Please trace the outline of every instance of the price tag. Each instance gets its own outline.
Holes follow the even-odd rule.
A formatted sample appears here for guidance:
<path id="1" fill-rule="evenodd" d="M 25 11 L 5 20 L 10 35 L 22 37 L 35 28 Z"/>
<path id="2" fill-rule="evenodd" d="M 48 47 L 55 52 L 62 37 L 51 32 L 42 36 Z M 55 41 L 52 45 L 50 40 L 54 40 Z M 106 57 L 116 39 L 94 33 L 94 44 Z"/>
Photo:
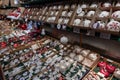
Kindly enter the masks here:
<path id="1" fill-rule="evenodd" d="M 74 27 L 73 30 L 74 33 L 80 33 L 80 28 L 76 27 Z"/>
<path id="2" fill-rule="evenodd" d="M 86 35 L 93 36 L 95 36 L 95 31 L 91 30 L 89 30 Z"/>
<path id="3" fill-rule="evenodd" d="M 109 39 L 110 39 L 111 35 L 112 34 L 102 33 L 100 34 L 100 38 Z"/>

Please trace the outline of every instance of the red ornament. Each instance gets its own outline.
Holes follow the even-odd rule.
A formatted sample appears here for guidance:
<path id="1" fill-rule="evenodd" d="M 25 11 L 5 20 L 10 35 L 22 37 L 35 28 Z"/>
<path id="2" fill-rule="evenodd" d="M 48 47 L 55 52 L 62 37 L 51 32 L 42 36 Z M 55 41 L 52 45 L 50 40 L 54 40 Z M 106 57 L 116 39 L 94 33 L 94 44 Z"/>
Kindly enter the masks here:
<path id="1" fill-rule="evenodd" d="M 20 40 L 26 40 L 26 37 L 24 36 L 20 36 Z"/>
<path id="2" fill-rule="evenodd" d="M 9 38 L 9 43 L 10 43 L 14 40 L 12 38 Z"/>
<path id="3" fill-rule="evenodd" d="M 7 44 L 6 42 L 1 42 L 1 47 L 4 48 L 8 45 Z"/>
<path id="4" fill-rule="evenodd" d="M 102 61 L 98 63 L 98 66 L 101 68 L 106 68 L 107 63 Z"/>
<path id="5" fill-rule="evenodd" d="M 14 46 L 14 48 L 18 47 L 18 44 L 16 43 L 12 46 Z"/>
<path id="6" fill-rule="evenodd" d="M 59 80 L 64 80 L 62 76 L 61 77 L 60 75 Z"/>
<path id="7" fill-rule="evenodd" d="M 100 70 L 100 74 L 101 72 L 106 78 L 109 77 L 110 73 L 105 69 L 104 68 Z"/>
<path id="8" fill-rule="evenodd" d="M 23 30 L 26 30 L 27 29 L 27 25 L 25 24 L 23 24 L 19 27 Z"/>
<path id="9" fill-rule="evenodd" d="M 106 69 L 109 73 L 113 73 L 115 70 L 116 69 L 115 66 L 109 65 L 108 66 L 107 64 Z"/>

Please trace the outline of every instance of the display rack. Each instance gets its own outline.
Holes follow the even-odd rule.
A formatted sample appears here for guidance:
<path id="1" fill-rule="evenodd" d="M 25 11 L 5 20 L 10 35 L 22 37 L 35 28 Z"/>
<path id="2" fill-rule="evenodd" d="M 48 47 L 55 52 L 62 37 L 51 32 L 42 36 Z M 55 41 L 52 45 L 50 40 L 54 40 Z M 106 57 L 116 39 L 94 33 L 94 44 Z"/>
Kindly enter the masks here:
<path id="1" fill-rule="evenodd" d="M 51 23 L 54 24 L 59 24 L 68 26 L 73 28 L 75 27 L 79 27 L 77 28 L 82 29 L 88 31 L 92 30 L 92 31 L 100 33 L 104 33 L 111 34 L 119 36 L 119 29 L 118 31 L 112 30 L 108 30 L 107 25 L 111 20 L 112 19 L 117 20 L 115 21 L 119 21 L 119 18 L 115 18 L 111 16 L 113 12 L 114 12 L 120 9 L 120 8 L 115 6 L 116 2 L 112 3 L 111 7 L 100 7 L 104 4 L 102 3 L 97 3 L 97 1 L 94 5 L 94 3 L 87 4 L 83 3 L 77 4 L 71 4 L 67 5 L 69 4 L 64 5 L 58 4 L 62 7 L 58 9 L 59 6 L 54 5 L 54 6 L 46 6 L 46 8 L 47 9 L 42 8 L 41 7 L 39 12 L 37 8 L 32 8 L 34 9 L 30 11 L 34 13 L 36 13 L 33 15 L 31 13 L 30 15 L 28 14 L 29 18 L 30 16 L 31 14 L 31 19 L 30 17 L 29 19 L 34 20 L 39 17 L 40 18 L 39 20 L 43 22 L 51 24 Z M 100 13 L 101 15 L 103 11 L 108 11 L 109 13 L 109 15 L 105 17 L 99 17 Z M 96 25 L 99 21 L 101 23 L 105 25 L 102 27 L 98 26 L 98 27 L 93 28 L 93 26 L 96 22 Z M 83 11 L 84 15 L 82 14 L 78 14 L 80 10 Z M 77 19 L 81 19 L 80 20 L 80 23 L 77 23 L 78 22 Z M 40 12 L 44 12 L 41 15 L 39 14 Z M 58 13 L 58 15 L 55 15 L 54 12 Z M 84 6 L 86 5 L 86 7 L 84 8 L 81 7 Z M 45 9 L 47 12 L 45 13 Z M 93 6 L 98 5 L 95 7 Z M 34 15 L 37 14 L 37 15 L 38 16 Z M 32 16 L 34 17 L 33 19 Z M 67 22 L 68 24 L 65 23 Z M 76 26 L 76 22 L 77 24 Z M 48 10 L 47 8 L 48 7 Z M 52 20 L 53 19 L 55 20 Z"/>
<path id="2" fill-rule="evenodd" d="M 55 23 L 53 24 L 57 23 L 57 21 L 60 15 L 61 11 L 63 7 L 62 5 L 56 5 L 54 6 L 49 6 L 49 11 L 48 18 L 46 18 L 46 22 L 51 23 Z"/>
<path id="3" fill-rule="evenodd" d="M 119 63 L 103 57 L 101 54 L 96 52 L 90 47 L 88 49 L 84 48 L 80 48 L 82 47 L 83 47 L 83 39 L 84 35 L 86 35 L 90 37 L 92 36 L 96 36 L 95 34 L 91 35 L 85 34 L 89 32 L 97 33 L 95 32 L 100 33 L 100 37 L 102 32 L 103 33 L 105 33 L 115 35 L 120 37 L 120 30 L 109 30 L 107 27 L 108 23 L 113 19 L 120 22 L 119 18 L 117 18 L 113 16 L 111 16 L 115 11 L 120 10 L 120 7 L 115 7 L 116 3 L 112 3 L 110 7 L 103 7 L 103 3 L 96 3 L 97 7 L 91 7 L 91 3 L 85 5 L 85 3 L 71 4 L 62 4 L 64 5 L 59 4 L 58 6 L 54 5 L 53 6 L 49 5 L 38 8 L 34 7 L 30 7 L 26 8 L 22 16 L 20 17 L 22 18 L 30 20 L 39 21 L 49 24 L 53 24 L 53 27 L 49 27 L 51 30 L 52 37 L 56 37 L 55 38 L 48 37 L 48 36 L 38 40 L 30 38 L 31 39 L 30 43 L 25 44 L 15 47 L 14 48 L 11 44 L 8 49 L 0 55 L 0 58 L 1 64 L 3 68 L 4 74 L 6 79 L 19 79 L 23 77 L 27 79 L 33 80 L 37 80 L 36 77 L 42 78 L 45 76 L 46 80 L 47 79 L 51 78 L 53 72 L 56 75 L 60 74 L 64 79 L 72 78 L 77 75 L 78 78 L 83 80 L 89 76 L 93 72 L 94 74 L 100 76 L 96 73 L 100 72 L 98 65 L 100 61 L 102 61 L 106 62 L 110 65 L 112 65 L 118 68 L 120 68 L 120 67 Z M 70 42 L 73 42 L 73 44 L 70 43 L 66 45 L 55 39 L 56 38 L 60 39 L 64 35 L 68 37 L 68 39 L 70 35 L 75 37 L 71 37 Z M 99 17 L 99 15 L 104 11 L 108 11 L 110 15 L 103 17 Z M 114 80 L 115 76 L 113 74 L 115 73 L 110 73 L 112 74 L 105 79 L 111 80 Z M 68 26 L 64 30 L 60 28 L 60 29 L 56 28 L 56 25 L 64 26 L 63 25 Z M 98 21 L 106 25 L 102 26 L 96 26 L 94 27 L 93 25 L 98 22 Z M 83 11 L 85 13 L 82 16 L 77 13 L 79 13 L 79 9 Z M 79 29 L 78 33 L 74 32 L 73 29 L 77 27 Z M 68 67 L 64 69 L 66 70 L 59 68 L 64 65 Z M 56 69 L 60 69 L 60 73 L 55 73 Z M 75 56 L 70 56 L 71 52 L 75 54 Z M 79 44 L 75 45 L 74 42 L 79 42 Z M 59 64 L 63 64 L 58 66 L 55 65 L 59 63 Z M 75 22 L 76 19 L 80 19 L 80 23 L 79 20 Z M 71 60 L 71 59 L 75 61 L 74 64 Z M 70 60 L 71 62 L 72 63 L 68 64 L 67 64 Z M 106 38 L 103 34 L 102 38 Z M 79 47 L 78 51 L 77 52 L 76 48 Z M 57 58 L 62 58 L 58 61 Z M 106 51 L 103 52 L 102 54 L 106 53 Z M 87 6 L 82 8 L 81 9 L 82 6 Z M 45 24 L 43 28 L 45 28 L 46 30 Z M 113 55 L 109 55 L 110 58 Z M 87 24 L 86 26 L 86 22 L 87 20 Z M 68 28 L 70 29 L 72 30 L 68 30 Z M 88 14 L 93 13 L 90 15 Z M 77 72 L 82 71 L 79 73 Z M 15 41 L 17 41 L 16 38 Z M 63 63 L 61 62 L 64 61 Z"/>

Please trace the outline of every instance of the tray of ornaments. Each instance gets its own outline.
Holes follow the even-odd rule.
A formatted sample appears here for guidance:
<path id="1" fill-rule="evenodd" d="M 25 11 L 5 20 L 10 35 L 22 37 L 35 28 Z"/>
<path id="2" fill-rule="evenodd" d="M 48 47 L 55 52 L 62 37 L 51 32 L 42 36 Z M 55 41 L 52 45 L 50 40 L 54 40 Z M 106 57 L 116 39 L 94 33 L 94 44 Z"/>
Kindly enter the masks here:
<path id="1" fill-rule="evenodd" d="M 32 58 L 34 54 L 33 51 L 30 51 L 24 54 L 19 56 L 19 60 L 22 62 L 26 62 L 27 61 L 31 58 Z"/>
<path id="2" fill-rule="evenodd" d="M 85 65 L 90 68 L 92 68 L 100 58 L 100 55 L 87 49 L 82 48 L 78 46 L 73 46 L 75 47 L 71 50 L 73 51 L 69 53 L 69 57 L 75 60 L 76 61 L 77 61 L 81 64 Z"/>
<path id="3" fill-rule="evenodd" d="M 34 56 L 27 61 L 23 63 L 25 67 L 29 70 L 30 74 L 34 75 L 33 76 L 38 74 L 44 71 L 46 68 L 45 62 L 44 62 L 41 60 L 40 59 L 39 54 L 34 54 L 36 55 L 32 55 Z"/>
<path id="4" fill-rule="evenodd" d="M 117 70 L 118 64 L 115 62 L 109 59 L 102 57 L 101 58 L 94 68 L 93 69 L 94 72 L 98 75 L 106 80 L 110 80 L 112 77 L 116 69 L 117 72 Z"/>
<path id="5" fill-rule="evenodd" d="M 109 80 L 105 78 L 104 78 L 100 76 L 95 72 L 94 71 L 90 71 L 82 80 Z"/>
<path id="6" fill-rule="evenodd" d="M 100 57 L 101 56 L 97 53 L 91 51 L 84 59 L 82 62 L 82 64 L 87 66 L 91 68 L 99 61 Z M 81 53 L 82 53 L 82 52 L 81 51 Z"/>
<path id="7" fill-rule="evenodd" d="M 88 67 L 84 66 L 76 61 L 70 58 L 71 57 L 64 56 L 64 58 L 61 54 L 58 56 L 54 56 L 53 62 L 50 63 L 50 66 L 53 66 L 56 71 L 60 72 L 65 80 L 67 79 L 68 80 L 75 79 L 75 80 L 79 79 L 83 79 L 81 78 L 86 74 L 87 74 L 90 69 Z M 52 64 L 54 65 L 51 65 Z"/>
<path id="8" fill-rule="evenodd" d="M 30 43 L 29 45 L 20 45 L 20 46 L 15 48 L 11 46 L 12 52 L 11 50 L 12 53 L 18 51 L 23 50 L 21 49 L 29 48 L 30 47 Z"/>
<path id="9" fill-rule="evenodd" d="M 14 76 L 9 78 L 9 80 L 30 80 L 32 75 L 31 75 L 29 71 L 26 70 L 22 72 L 18 74 L 17 74 Z"/>
<path id="10" fill-rule="evenodd" d="M 17 67 L 11 68 L 9 69 L 4 71 L 4 73 L 6 80 L 9 80 L 10 78 L 15 76 L 21 73 L 27 69 L 25 67 L 22 63 L 16 66 Z"/>
<path id="11" fill-rule="evenodd" d="M 35 48 L 39 48 L 38 43 L 37 42 L 38 42 L 38 40 L 37 41 L 32 41 L 28 43 L 27 44 L 19 45 L 15 43 L 14 45 L 15 45 L 15 46 L 11 46 L 11 49 L 13 50 L 13 53 L 14 51 L 21 50 L 21 49 L 27 48 L 27 47 L 31 47 L 31 48 L 35 49 Z M 15 44 L 16 44 L 16 45 Z M 15 47 L 16 46 L 16 47 Z M 33 47 L 34 47 L 34 48 Z"/>
<path id="12" fill-rule="evenodd" d="M 10 47 L 5 47 L 7 48 L 0 49 L 0 58 L 1 58 L 5 55 L 9 54 L 11 50 Z"/>
<path id="13" fill-rule="evenodd" d="M 54 55 L 53 57 L 49 57 L 46 61 L 41 69 L 42 71 L 42 73 L 40 73 L 37 75 L 33 77 L 33 80 L 41 79 L 42 77 L 42 79 L 57 80 L 61 78 L 65 79 L 66 80 L 70 80 L 72 78 L 76 80 L 78 79 L 76 78 L 82 79 L 82 77 L 83 77 L 88 73 L 90 69 L 89 68 L 78 63 L 72 59 L 68 57 L 63 57 L 60 55 Z"/>
<path id="14" fill-rule="evenodd" d="M 64 56 L 65 57 L 69 57 L 73 59 L 75 57 L 76 53 L 75 52 L 82 50 L 80 49 L 76 48 L 80 46 L 72 46 L 71 44 L 65 45 L 61 44 L 60 46 L 60 50 L 58 52 L 59 54 Z"/>
<path id="15" fill-rule="evenodd" d="M 67 45 L 69 46 L 67 47 L 62 44 L 60 45 L 58 46 L 60 46 L 60 50 L 58 52 L 59 54 L 65 57 L 69 56 L 70 54 L 71 52 L 72 54 L 73 49 L 71 48 L 71 44 Z"/>
<path id="16" fill-rule="evenodd" d="M 6 55 L 3 56 L 5 57 L 0 58 L 0 64 L 1 64 L 3 69 L 6 69 L 13 66 L 11 65 L 14 65 L 14 63 L 19 63 L 19 62 L 16 58 L 15 60 L 16 55 L 10 54 Z M 11 63 L 13 64 L 10 64 Z"/>
<path id="17" fill-rule="evenodd" d="M 28 70 L 29 68 L 29 72 L 34 75 L 34 76 L 39 74 L 43 72 L 47 69 L 49 70 L 51 65 L 52 66 L 53 66 L 57 60 L 62 59 L 60 58 L 62 57 L 58 58 L 60 56 L 56 55 L 52 56 L 54 55 L 50 56 L 51 55 L 47 53 L 49 52 L 45 53 L 44 54 L 45 57 L 43 58 L 44 57 L 40 54 L 37 54 L 33 55 L 33 57 L 28 61 L 23 64 L 27 67 Z M 46 57 L 49 56 L 51 57 Z"/>
<path id="18" fill-rule="evenodd" d="M 70 65 L 71 66 L 66 69 L 67 70 L 61 71 L 61 72 L 63 76 L 64 79 L 69 80 L 71 79 L 76 80 L 80 80 L 88 73 L 90 69 L 87 67 L 78 63 L 75 61 L 74 63 Z"/>
<path id="19" fill-rule="evenodd" d="M 40 55 L 38 56 L 42 59 L 44 59 L 53 54 L 55 53 L 49 48 L 51 47 L 45 46 L 43 47 L 42 47 L 36 50 L 36 53 Z"/>
<path id="20" fill-rule="evenodd" d="M 8 53 L 2 57 L 0 58 L 0 62 L 2 66 L 2 68 L 6 70 L 7 69 L 12 68 L 16 66 L 20 63 L 21 63 L 21 60 L 19 59 L 18 58 L 27 53 L 30 52 L 30 49 L 22 49 L 24 50 L 17 51 L 13 53 Z"/>
<path id="21" fill-rule="evenodd" d="M 56 64 L 63 58 L 59 55 L 55 55 L 48 58 L 49 59 L 44 60 L 44 63 L 42 60 L 37 58 L 34 57 L 36 56 L 33 57 L 34 59 L 32 59 L 28 62 L 23 65 L 30 67 L 29 68 L 30 73 L 35 74 L 33 77 L 34 80 L 39 77 L 40 79 L 45 77 L 43 76 L 46 75 L 45 79 L 47 79 L 48 75 L 49 77 L 48 72 L 50 74 L 54 73 L 58 73 L 59 72 L 54 72 L 57 71 L 59 70 L 56 68 L 55 71 L 54 70 L 53 72 L 55 64 Z M 36 57 L 38 57 L 39 55 L 39 58 L 41 57 L 40 56 L 38 53 Z M 44 73 L 46 74 L 43 74 Z M 42 76 L 39 76 L 40 75 Z"/>
<path id="22" fill-rule="evenodd" d="M 48 80 L 60 80 L 60 79 L 62 76 L 58 69 L 51 68 L 46 70 L 45 70 L 37 75 L 33 76 L 34 77 L 30 80 L 43 80 L 41 79 Z"/>
<path id="23" fill-rule="evenodd" d="M 20 64 L 20 60 L 18 59 L 11 59 L 13 60 L 3 61 L 0 62 L 2 66 L 3 70 L 7 70 L 16 66 Z"/>
<path id="24" fill-rule="evenodd" d="M 12 40 L 12 38 L 9 38 L 9 45 L 11 46 L 12 50 L 13 48 L 16 49 L 23 46 L 28 43 L 29 43 L 29 39 L 28 36 L 20 36 L 19 38 L 15 38 L 15 36 Z"/>

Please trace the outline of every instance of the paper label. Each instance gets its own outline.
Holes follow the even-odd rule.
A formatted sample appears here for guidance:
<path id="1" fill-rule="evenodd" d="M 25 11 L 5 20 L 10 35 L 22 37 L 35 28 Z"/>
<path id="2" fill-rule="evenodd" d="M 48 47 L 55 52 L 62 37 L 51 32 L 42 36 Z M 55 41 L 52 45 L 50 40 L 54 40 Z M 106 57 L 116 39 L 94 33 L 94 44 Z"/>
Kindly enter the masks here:
<path id="1" fill-rule="evenodd" d="M 111 35 L 112 34 L 102 33 L 100 34 L 100 38 L 109 39 L 110 39 Z"/>
<path id="2" fill-rule="evenodd" d="M 73 30 L 74 33 L 80 33 L 80 28 L 74 27 Z"/>
<path id="3" fill-rule="evenodd" d="M 86 35 L 93 36 L 95 36 L 95 31 L 91 30 L 89 30 Z"/>

